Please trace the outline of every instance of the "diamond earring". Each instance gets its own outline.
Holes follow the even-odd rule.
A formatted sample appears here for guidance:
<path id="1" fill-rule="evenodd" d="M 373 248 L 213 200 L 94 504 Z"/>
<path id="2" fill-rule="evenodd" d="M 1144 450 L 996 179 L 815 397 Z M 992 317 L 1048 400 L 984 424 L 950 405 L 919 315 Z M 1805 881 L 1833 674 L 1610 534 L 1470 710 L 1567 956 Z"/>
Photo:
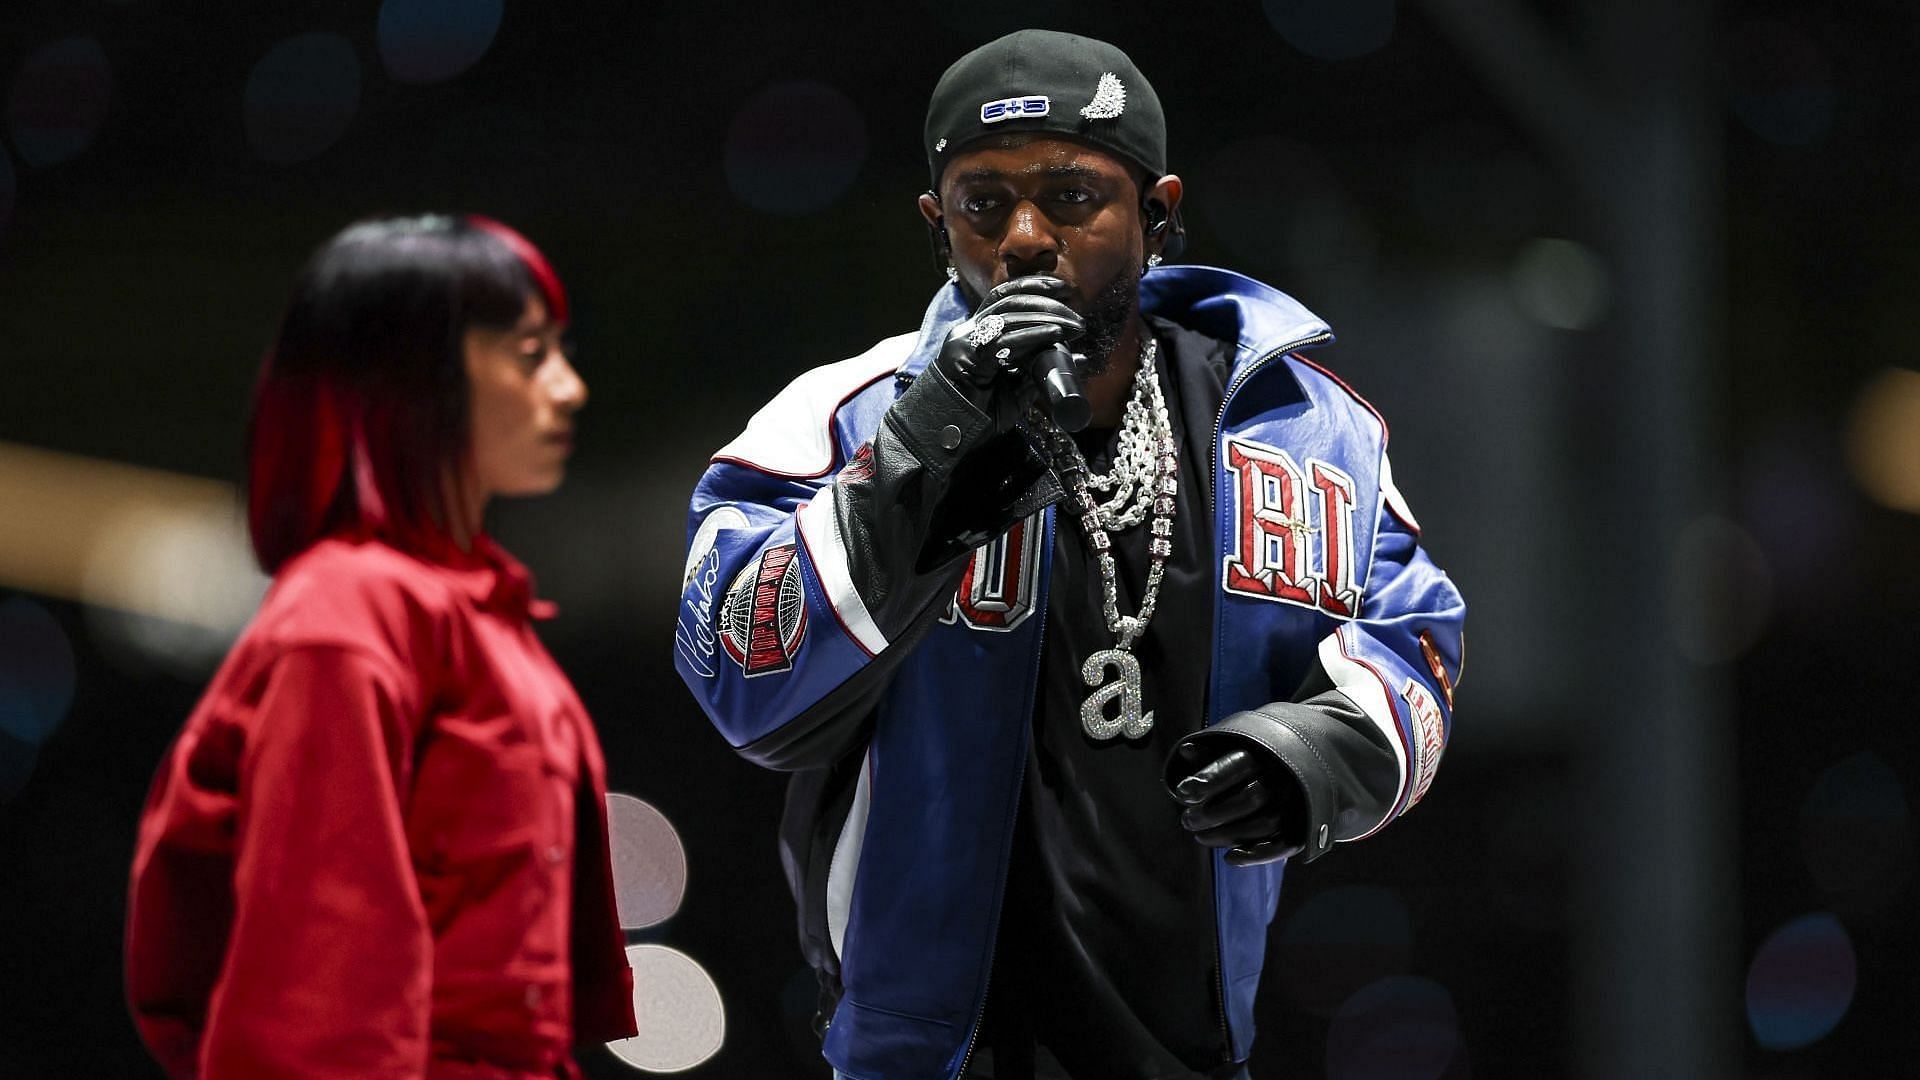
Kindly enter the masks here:
<path id="1" fill-rule="evenodd" d="M 1156 268 L 1162 263 L 1162 257 L 1159 253 L 1149 254 L 1146 260 L 1145 268 L 1149 270 Z"/>
<path id="2" fill-rule="evenodd" d="M 951 283 L 957 284 L 958 280 L 958 273 L 956 267 L 949 263 L 945 268 L 945 273 L 948 280 Z"/>

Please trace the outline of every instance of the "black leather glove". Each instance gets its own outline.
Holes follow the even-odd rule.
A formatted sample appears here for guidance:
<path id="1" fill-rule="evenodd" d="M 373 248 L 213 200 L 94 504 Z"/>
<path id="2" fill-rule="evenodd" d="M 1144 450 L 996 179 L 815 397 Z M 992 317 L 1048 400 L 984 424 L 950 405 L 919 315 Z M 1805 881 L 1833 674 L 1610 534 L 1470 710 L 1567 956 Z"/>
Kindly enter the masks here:
<path id="1" fill-rule="evenodd" d="M 1177 745 L 1167 765 L 1167 783 L 1176 800 L 1184 806 L 1181 823 L 1204 846 L 1230 848 L 1225 858 L 1232 865 L 1255 865 L 1297 855 L 1304 849 L 1308 824 L 1306 796 L 1299 782 L 1277 755 L 1240 741 L 1211 740 L 1191 736 Z"/>
<path id="2" fill-rule="evenodd" d="M 1037 354 L 1048 347 L 1077 338 L 1085 332 L 1084 320 L 1062 301 L 1072 293 L 1068 284 L 1060 279 L 1040 274 L 1010 280 L 987 293 L 973 316 L 955 325 L 945 338 L 937 361 L 955 381 L 983 391 L 1003 379 L 1017 380 Z"/>

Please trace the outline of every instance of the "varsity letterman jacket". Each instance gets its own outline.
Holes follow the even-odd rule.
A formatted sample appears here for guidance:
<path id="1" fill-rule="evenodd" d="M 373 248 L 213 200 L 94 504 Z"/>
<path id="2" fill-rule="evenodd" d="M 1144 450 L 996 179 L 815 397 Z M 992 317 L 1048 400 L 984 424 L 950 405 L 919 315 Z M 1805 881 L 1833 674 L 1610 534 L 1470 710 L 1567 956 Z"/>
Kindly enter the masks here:
<path id="1" fill-rule="evenodd" d="M 859 356 L 800 375 L 717 454 L 693 494 L 675 665 L 722 735 L 752 762 L 801 774 L 790 795 L 783 854 L 800 903 L 803 949 L 839 995 L 823 1040 L 827 1059 L 856 1080 L 959 1076 L 971 1052 L 983 1006 L 1032 724 L 1059 486 L 1023 433 L 932 364 L 947 331 L 968 309 L 952 285 L 936 294 L 918 331 L 884 340 Z M 1332 338 L 1328 326 L 1288 296 L 1231 271 L 1185 265 L 1154 270 L 1142 279 L 1142 309 L 1236 348 L 1213 437 L 1214 611 L 1206 730 L 1194 738 L 1257 743 L 1278 756 L 1303 785 L 1309 811 L 1304 860 L 1383 828 L 1426 794 L 1447 741 L 1462 650 L 1463 601 L 1418 544 L 1418 526 L 1392 481 L 1384 420 L 1341 381 L 1300 354 Z M 1245 1060 L 1253 1035 L 1253 1002 L 1285 862 L 1240 868 L 1212 859 L 1219 1003 L 1234 1059 Z"/>

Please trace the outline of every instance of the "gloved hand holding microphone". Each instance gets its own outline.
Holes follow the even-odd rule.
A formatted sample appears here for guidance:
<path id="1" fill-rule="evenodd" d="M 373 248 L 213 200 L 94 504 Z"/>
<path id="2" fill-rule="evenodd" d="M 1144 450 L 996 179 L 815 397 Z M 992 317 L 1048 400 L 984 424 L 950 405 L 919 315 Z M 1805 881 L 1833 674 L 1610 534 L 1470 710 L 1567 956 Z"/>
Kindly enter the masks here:
<path id="1" fill-rule="evenodd" d="M 1036 388 L 1044 397 L 1051 415 L 1062 428 L 1072 432 L 1085 426 L 1089 411 L 1066 343 L 1085 334 L 1085 321 L 1062 300 L 1072 292 L 1065 280 L 1043 275 L 1034 275 L 1006 281 L 986 294 L 972 317 L 955 325 L 943 343 L 938 362 L 955 380 L 983 390 L 1006 386 L 1019 396 L 1022 407 Z"/>

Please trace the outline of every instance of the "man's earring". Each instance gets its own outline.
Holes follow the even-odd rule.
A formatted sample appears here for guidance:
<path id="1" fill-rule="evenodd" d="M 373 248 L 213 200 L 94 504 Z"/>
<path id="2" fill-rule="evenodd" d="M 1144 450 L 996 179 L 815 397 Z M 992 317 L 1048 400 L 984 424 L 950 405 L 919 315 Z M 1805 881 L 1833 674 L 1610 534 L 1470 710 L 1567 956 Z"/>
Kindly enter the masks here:
<path id="1" fill-rule="evenodd" d="M 1149 254 L 1146 260 L 1145 268 L 1149 270 L 1156 268 L 1162 263 L 1162 256 L 1158 253 Z"/>
<path id="2" fill-rule="evenodd" d="M 958 273 L 956 267 L 950 263 L 944 267 L 946 276 L 950 283 L 958 284 Z"/>

